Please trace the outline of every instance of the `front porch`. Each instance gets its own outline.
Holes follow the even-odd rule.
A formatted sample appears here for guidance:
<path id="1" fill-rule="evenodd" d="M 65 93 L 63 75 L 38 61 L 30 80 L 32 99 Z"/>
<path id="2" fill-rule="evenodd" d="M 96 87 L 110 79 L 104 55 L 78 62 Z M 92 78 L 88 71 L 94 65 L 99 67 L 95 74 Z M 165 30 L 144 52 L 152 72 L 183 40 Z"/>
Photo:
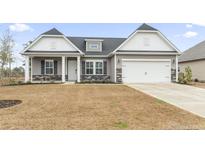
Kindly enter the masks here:
<path id="1" fill-rule="evenodd" d="M 68 82 L 80 82 L 80 56 L 68 56 L 63 56 L 59 57 L 57 56 L 53 57 L 49 56 L 50 57 L 34 56 L 26 56 L 25 67 L 25 82 L 40 83 L 44 83 L 57 82 L 61 83 Z"/>

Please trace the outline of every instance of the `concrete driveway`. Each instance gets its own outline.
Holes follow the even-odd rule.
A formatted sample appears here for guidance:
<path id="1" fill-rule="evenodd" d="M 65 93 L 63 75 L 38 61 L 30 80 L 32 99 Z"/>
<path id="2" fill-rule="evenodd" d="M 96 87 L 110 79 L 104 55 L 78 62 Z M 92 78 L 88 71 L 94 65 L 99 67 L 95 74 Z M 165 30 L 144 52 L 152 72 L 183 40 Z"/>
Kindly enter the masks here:
<path id="1" fill-rule="evenodd" d="M 205 89 L 195 87 L 191 86 L 176 84 L 172 83 L 166 84 L 158 83 L 156 84 L 128 84 L 128 86 L 141 91 L 147 94 L 162 100 L 166 102 L 171 104 L 188 111 L 198 115 L 205 118 Z"/>

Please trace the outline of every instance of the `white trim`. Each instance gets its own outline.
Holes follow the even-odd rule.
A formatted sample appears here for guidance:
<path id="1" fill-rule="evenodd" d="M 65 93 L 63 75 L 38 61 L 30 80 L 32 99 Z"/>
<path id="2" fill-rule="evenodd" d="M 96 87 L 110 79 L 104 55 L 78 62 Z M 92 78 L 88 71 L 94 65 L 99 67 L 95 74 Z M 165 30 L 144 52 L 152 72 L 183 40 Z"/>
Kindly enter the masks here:
<path id="1" fill-rule="evenodd" d="M 104 75 L 104 62 L 102 61 L 96 61 L 95 64 L 95 75 Z M 102 73 L 100 74 L 96 74 L 96 64 L 97 62 L 102 63 Z M 99 67 L 98 69 L 100 69 Z"/>
<path id="2" fill-rule="evenodd" d="M 94 63 L 96 62 L 87 60 L 86 59 L 85 64 L 85 75 L 94 75 Z M 91 69 L 90 64 L 89 64 L 89 68 L 87 68 L 87 64 L 86 63 L 91 63 L 91 61 L 93 65 L 92 70 L 93 68 L 93 73 L 91 74 L 87 74 L 87 69 Z"/>
<path id="3" fill-rule="evenodd" d="M 77 59 L 77 82 L 80 82 L 80 56 L 78 56 Z"/>
<path id="4" fill-rule="evenodd" d="M 177 55 L 175 60 L 176 70 L 176 82 L 178 82 L 178 57 Z"/>
<path id="5" fill-rule="evenodd" d="M 102 42 L 92 41 L 94 42 L 89 41 L 91 42 L 87 41 L 86 42 L 86 52 L 102 52 Z M 99 46 L 98 47 L 97 49 L 91 49 L 89 46 L 89 44 L 93 44 L 91 43 L 95 43 Z"/>
<path id="6" fill-rule="evenodd" d="M 83 54 L 77 53 L 59 53 L 55 52 L 51 53 L 52 52 L 47 53 L 42 51 L 42 52 L 37 51 L 39 52 L 33 51 L 29 52 L 27 52 L 22 54 L 22 55 L 26 55 L 39 54 L 39 55 L 43 54 L 47 55 L 45 54 L 49 55 L 53 54 L 64 55 L 81 55 Z"/>
<path id="7" fill-rule="evenodd" d="M 161 52 L 148 52 L 144 51 L 146 52 L 116 52 L 115 54 L 121 55 L 121 54 L 125 55 L 123 54 L 127 55 L 125 54 L 134 55 L 179 55 L 179 53 L 166 52 L 168 53 L 164 52 L 163 53 Z"/>
<path id="8" fill-rule="evenodd" d="M 99 62 L 103 62 L 103 60 L 101 59 L 87 59 L 84 61 L 88 61 Z"/>
<path id="9" fill-rule="evenodd" d="M 44 66 L 44 74 L 47 75 L 54 75 L 54 64 L 54 60 L 52 59 L 45 59 L 44 62 L 45 63 Z M 51 74 L 47 74 L 46 71 L 46 62 L 52 62 L 53 64 L 53 68 L 52 66 L 53 72 L 52 70 L 53 73 Z M 51 68 L 50 66 L 49 68 Z"/>
<path id="10" fill-rule="evenodd" d="M 49 54 L 41 53 L 43 54 L 36 53 L 32 53 L 34 54 L 24 54 L 26 57 L 27 55 L 31 57 L 31 56 L 36 57 L 34 56 L 48 57 L 48 56 L 51 57 L 60 57 L 64 56 L 69 57 L 76 57 L 80 55 L 81 54 L 57 54 L 59 53 L 53 54 Z"/>
<path id="11" fill-rule="evenodd" d="M 92 60 L 85 60 L 85 75 L 104 75 L 104 62 L 103 61 L 105 60 L 94 60 L 90 59 Z M 87 74 L 86 71 L 86 62 L 93 62 L 93 74 Z M 101 62 L 102 64 L 102 74 L 96 74 L 96 62 Z"/>
<path id="12" fill-rule="evenodd" d="M 25 56 L 25 82 L 28 82 L 29 80 L 29 59 L 30 57 L 29 56 Z"/>
<path id="13" fill-rule="evenodd" d="M 62 56 L 62 82 L 65 82 L 65 56 Z"/>
<path id="14" fill-rule="evenodd" d="M 43 35 L 39 36 L 30 44 L 22 51 L 22 54 L 27 50 L 32 47 L 35 43 L 43 37 Z"/>
<path id="15" fill-rule="evenodd" d="M 171 59 L 122 59 L 122 61 L 154 61 L 152 62 L 157 61 L 166 61 L 171 62 Z"/>
<path id="16" fill-rule="evenodd" d="M 76 49 L 76 50 L 82 54 L 84 54 L 81 50 L 72 43 L 68 38 L 63 35 L 41 35 L 35 39 L 32 43 L 25 48 L 21 54 L 25 54 L 25 50 L 26 51 L 39 41 L 41 38 L 46 37 L 51 37 L 64 38 L 67 42 L 71 44 L 72 47 Z"/>
<path id="17" fill-rule="evenodd" d="M 66 40 L 78 51 L 82 54 L 84 54 L 80 49 L 71 42 L 68 38 L 63 35 L 63 39 L 64 37 L 65 39 Z"/>
<path id="18" fill-rule="evenodd" d="M 151 33 L 158 33 L 167 43 L 179 53 L 181 54 L 181 53 L 179 49 L 175 47 L 175 45 L 170 42 L 161 32 L 157 31 L 153 31 L 149 30 L 150 31 L 142 30 L 136 30 L 129 36 L 128 37 L 128 38 L 116 48 L 113 52 L 109 53 L 109 55 L 116 53 L 117 49 L 118 50 L 126 43 L 134 36 L 138 33 L 142 32 Z"/>
<path id="19" fill-rule="evenodd" d="M 90 41 L 93 42 L 91 41 L 96 42 L 101 42 L 105 40 L 102 39 L 83 39 L 86 41 Z"/>
<path id="20" fill-rule="evenodd" d="M 109 56 L 107 55 L 84 55 L 84 57 L 89 58 L 90 57 L 91 58 L 95 57 L 99 58 L 103 57 L 106 58 Z"/>
<path id="21" fill-rule="evenodd" d="M 31 69 L 31 78 L 30 76 L 31 80 L 32 83 L 33 79 L 33 57 L 30 57 L 31 63 L 31 67 L 30 65 Z"/>
<path id="22" fill-rule="evenodd" d="M 114 54 L 114 81 L 116 84 L 116 67 L 117 69 L 116 64 L 116 54 Z"/>
<path id="23" fill-rule="evenodd" d="M 156 32 L 172 47 L 180 54 L 181 54 L 181 52 L 172 42 L 168 40 L 166 36 L 164 35 L 159 31 Z"/>

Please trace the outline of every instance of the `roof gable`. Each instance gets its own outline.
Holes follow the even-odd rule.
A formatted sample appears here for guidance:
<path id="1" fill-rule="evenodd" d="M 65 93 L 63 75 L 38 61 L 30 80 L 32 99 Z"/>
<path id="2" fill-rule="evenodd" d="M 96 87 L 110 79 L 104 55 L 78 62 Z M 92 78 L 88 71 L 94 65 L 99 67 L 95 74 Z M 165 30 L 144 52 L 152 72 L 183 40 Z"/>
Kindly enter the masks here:
<path id="1" fill-rule="evenodd" d="M 147 33 L 149 32 L 138 32 L 121 47 L 120 46 L 119 50 L 138 51 L 175 51 L 175 49 L 170 45 L 161 37 L 160 37 L 158 33 L 153 32 Z"/>
<path id="2" fill-rule="evenodd" d="M 40 38 L 34 45 L 29 48 L 29 51 L 77 51 L 77 49 L 76 49 L 68 42 L 62 37 L 52 37 L 44 36 Z"/>
<path id="3" fill-rule="evenodd" d="M 49 42 L 46 42 L 45 47 L 46 45 L 46 48 L 41 50 L 48 51 L 46 50 L 61 51 L 77 51 L 82 54 L 83 54 L 81 50 L 71 42 L 71 41 L 55 28 L 52 29 L 42 34 L 38 37 L 22 51 L 25 52 L 29 52 L 33 50 L 40 51 L 42 47 L 44 45 L 41 45 L 41 47 L 37 47 L 36 45 L 39 41 L 40 40 L 43 38 L 53 38 L 52 42 L 50 42 L 50 46 L 49 48 L 48 45 Z M 53 47 L 51 46 L 56 46 L 57 43 L 58 48 L 57 46 L 55 50 L 55 47 Z M 66 45 L 65 46 L 65 41 L 68 44 Z M 62 38 L 60 42 L 59 39 L 59 38 Z M 62 42 L 62 41 L 64 41 L 63 45 Z M 58 37 L 58 42 L 57 40 Z M 52 44 L 54 45 L 51 45 Z"/>
<path id="4" fill-rule="evenodd" d="M 141 32 L 152 33 L 156 33 L 167 43 L 173 48 L 175 52 L 179 54 L 181 53 L 179 49 L 174 46 L 175 45 L 171 43 L 161 32 L 154 28 L 146 24 L 142 24 L 139 28 L 134 31 L 131 35 L 129 35 L 127 39 L 123 42 L 111 53 L 110 54 L 110 55 L 118 51 L 122 47 L 133 37 L 138 33 Z"/>

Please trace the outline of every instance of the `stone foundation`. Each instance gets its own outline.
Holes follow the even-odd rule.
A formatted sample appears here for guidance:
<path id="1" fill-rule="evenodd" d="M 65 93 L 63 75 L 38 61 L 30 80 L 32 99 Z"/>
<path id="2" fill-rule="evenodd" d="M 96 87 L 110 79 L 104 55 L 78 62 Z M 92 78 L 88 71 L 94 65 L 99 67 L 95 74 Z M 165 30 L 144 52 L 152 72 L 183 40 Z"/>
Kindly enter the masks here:
<path id="1" fill-rule="evenodd" d="M 116 82 L 118 83 L 122 83 L 122 69 L 121 68 L 117 68 L 116 71 Z"/>
<path id="2" fill-rule="evenodd" d="M 52 81 L 50 82 L 55 81 L 61 81 L 62 80 L 62 76 L 60 75 L 33 75 L 32 77 L 33 81 Z"/>
<path id="3" fill-rule="evenodd" d="M 106 82 L 111 82 L 110 77 L 109 75 L 81 75 L 81 82 L 103 82 L 101 83 Z"/>

